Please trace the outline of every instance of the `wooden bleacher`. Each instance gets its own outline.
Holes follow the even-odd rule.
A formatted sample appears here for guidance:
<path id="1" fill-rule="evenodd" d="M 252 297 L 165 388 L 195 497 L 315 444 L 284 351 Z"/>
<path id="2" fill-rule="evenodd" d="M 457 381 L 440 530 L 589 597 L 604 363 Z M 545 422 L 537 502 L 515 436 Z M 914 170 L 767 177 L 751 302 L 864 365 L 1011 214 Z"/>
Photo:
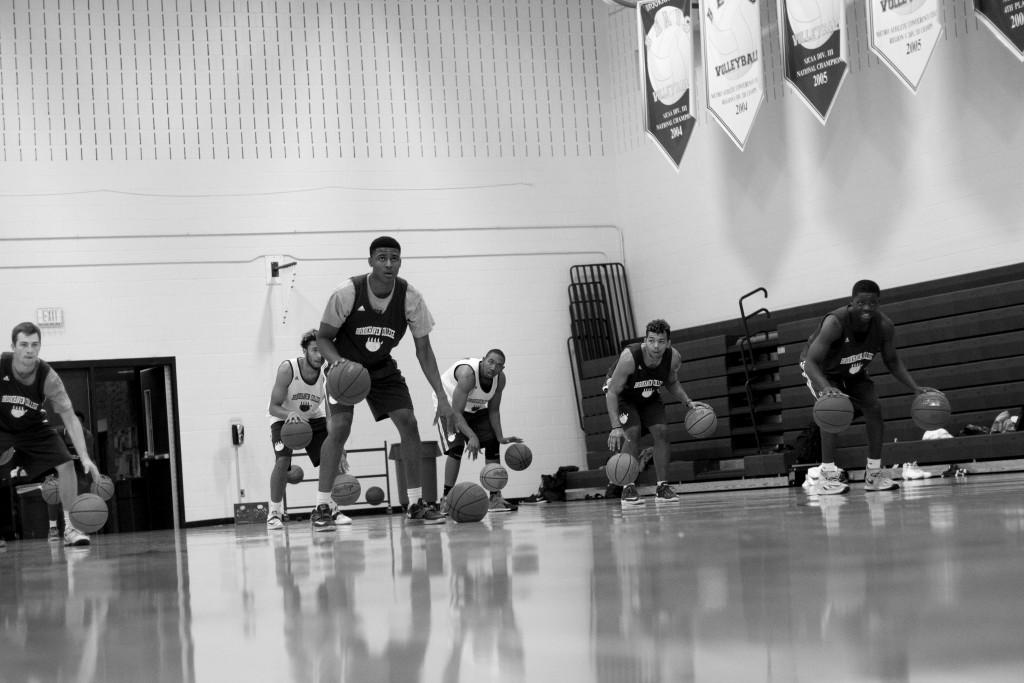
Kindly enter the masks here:
<path id="1" fill-rule="evenodd" d="M 763 446 L 759 452 L 749 446 L 754 427 L 749 416 L 737 346 L 743 331 L 738 319 L 672 332 L 673 344 L 684 357 L 680 378 L 691 397 L 711 403 L 719 418 L 718 432 L 711 439 L 695 440 L 683 428 L 684 409 L 677 401 L 667 402 L 671 448 L 670 479 L 681 483 L 784 475 L 793 464 L 784 451 L 771 453 L 772 448 L 791 443 L 811 422 L 812 399 L 798 366 L 799 355 L 810 333 L 825 313 L 848 302 L 847 297 L 772 312 L 755 339 L 758 373 L 754 380 L 757 425 Z M 896 324 L 896 345 L 903 361 L 919 384 L 944 390 L 953 408 L 948 430 L 955 436 L 968 423 L 988 427 L 999 411 L 1024 406 L 1024 263 L 887 290 L 883 287 L 881 308 Z M 922 441 L 922 431 L 910 420 L 911 393 L 891 376 L 880 357 L 869 366 L 881 399 L 886 425 L 883 459 L 886 466 L 915 460 L 922 465 L 1020 459 L 1024 470 L 1024 432 Z M 608 483 L 601 468 L 607 458 L 608 419 L 601 387 L 614 356 L 583 363 L 581 384 L 582 406 L 588 469 L 569 474 L 569 489 L 602 489 Z M 838 438 L 837 464 L 847 469 L 862 470 L 866 456 L 866 434 L 859 419 Z M 637 480 L 641 486 L 654 483 L 653 467 Z"/>

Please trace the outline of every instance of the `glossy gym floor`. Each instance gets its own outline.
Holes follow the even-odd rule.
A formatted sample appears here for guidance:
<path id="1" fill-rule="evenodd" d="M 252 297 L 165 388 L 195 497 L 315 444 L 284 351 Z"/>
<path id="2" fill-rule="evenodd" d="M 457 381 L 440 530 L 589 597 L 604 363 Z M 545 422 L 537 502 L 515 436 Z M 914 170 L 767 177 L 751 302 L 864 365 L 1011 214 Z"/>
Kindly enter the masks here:
<path id="1" fill-rule="evenodd" d="M 857 484 L 848 495 L 811 499 L 799 488 L 688 494 L 679 505 L 622 510 L 615 500 L 538 505 L 476 523 L 426 527 L 406 524 L 398 513 L 360 516 L 334 533 L 312 534 L 307 521 L 292 521 L 284 531 L 269 532 L 257 524 L 95 537 L 90 549 L 67 549 L 43 540 L 15 541 L 0 551 L 0 681 L 354 681 L 365 682 L 600 681 L 1024 681 L 1024 475 L 1002 474 L 908 482 L 899 492 L 865 493 Z"/>

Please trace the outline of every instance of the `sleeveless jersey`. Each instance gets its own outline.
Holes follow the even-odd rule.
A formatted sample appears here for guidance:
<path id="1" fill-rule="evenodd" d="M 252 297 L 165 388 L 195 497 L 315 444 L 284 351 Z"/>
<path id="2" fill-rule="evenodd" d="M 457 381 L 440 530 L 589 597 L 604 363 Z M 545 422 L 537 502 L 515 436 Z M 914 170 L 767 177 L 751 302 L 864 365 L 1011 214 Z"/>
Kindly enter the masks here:
<path id="1" fill-rule="evenodd" d="M 313 384 L 309 384 L 304 380 L 300 371 L 299 358 L 288 359 L 292 373 L 292 379 L 287 388 L 286 397 L 282 404 L 283 408 L 291 412 L 303 413 L 309 419 L 325 417 L 324 403 L 325 391 L 322 368 Z M 271 424 L 281 421 L 282 419 L 267 413 Z"/>
<path id="2" fill-rule="evenodd" d="M 390 352 L 402 338 L 408 326 L 405 309 L 407 282 L 397 277 L 391 299 L 383 313 L 378 313 L 372 308 L 368 294 L 368 274 L 351 278 L 355 287 L 355 298 L 352 310 L 343 323 L 334 341 L 341 356 L 361 363 L 371 371 L 382 367 L 391 359 Z"/>
<path id="3" fill-rule="evenodd" d="M 49 425 L 46 412 L 43 406 L 45 400 L 44 383 L 50 371 L 50 367 L 45 361 L 39 360 L 33 385 L 24 385 L 15 377 L 13 369 L 13 353 L 3 352 L 0 356 L 0 429 L 9 432 L 19 432 L 43 425 Z"/>
<path id="4" fill-rule="evenodd" d="M 492 378 L 490 389 L 486 391 L 481 388 L 479 369 L 480 358 L 467 358 L 456 362 L 441 374 L 441 381 L 450 404 L 452 402 L 454 391 L 458 383 L 455 373 L 458 367 L 464 365 L 471 367 L 474 374 L 474 388 L 469 392 L 464 410 L 465 413 L 474 413 L 487 407 L 489 402 L 493 397 L 498 385 L 498 377 Z"/>
<path id="5" fill-rule="evenodd" d="M 855 332 L 849 306 L 844 306 L 833 311 L 825 316 L 808 339 L 808 343 L 801 354 L 801 360 L 805 360 L 807 350 L 819 334 L 825 319 L 829 314 L 838 320 L 842 328 L 840 337 L 831 345 L 826 353 L 821 369 L 826 376 L 839 376 L 846 377 L 867 376 L 867 368 L 874 356 L 882 350 L 884 343 L 883 322 L 889 319 L 881 313 L 876 311 L 866 331 Z"/>
<path id="6" fill-rule="evenodd" d="M 640 343 L 627 346 L 633 357 L 635 369 L 627 378 L 619 400 L 634 404 L 654 400 L 660 401 L 659 388 L 669 381 L 673 356 L 673 349 L 670 345 L 663 355 L 661 362 L 655 368 L 647 367 L 644 363 L 642 347 Z"/>

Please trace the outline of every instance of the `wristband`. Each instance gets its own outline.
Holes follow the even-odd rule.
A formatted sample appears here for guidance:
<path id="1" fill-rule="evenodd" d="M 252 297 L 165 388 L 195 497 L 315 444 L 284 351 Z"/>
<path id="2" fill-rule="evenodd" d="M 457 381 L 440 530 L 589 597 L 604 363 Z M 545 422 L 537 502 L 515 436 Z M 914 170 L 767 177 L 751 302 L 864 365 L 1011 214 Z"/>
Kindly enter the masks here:
<path id="1" fill-rule="evenodd" d="M 620 430 L 624 429 L 620 426 L 615 426 L 610 429 L 610 431 Z"/>

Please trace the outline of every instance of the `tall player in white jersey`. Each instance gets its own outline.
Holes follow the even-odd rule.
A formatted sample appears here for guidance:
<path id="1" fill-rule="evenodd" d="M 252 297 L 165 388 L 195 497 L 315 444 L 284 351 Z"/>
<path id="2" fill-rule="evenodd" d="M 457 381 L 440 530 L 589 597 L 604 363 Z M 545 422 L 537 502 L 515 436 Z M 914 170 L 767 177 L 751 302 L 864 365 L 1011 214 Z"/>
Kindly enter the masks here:
<path id="1" fill-rule="evenodd" d="M 519 437 L 503 435 L 500 416 L 501 399 L 506 383 L 505 368 L 505 355 L 501 350 L 491 349 L 482 359 L 466 358 L 456 362 L 441 374 L 441 383 L 454 412 L 463 414 L 464 422 L 453 431 L 449 431 L 441 420 L 437 423 L 443 449 L 446 454 L 444 493 L 445 498 L 457 481 L 463 455 L 467 453 L 473 460 L 478 457 L 480 449 L 484 449 L 487 464 L 499 462 L 499 444 L 523 442 Z M 513 509 L 503 498 L 499 490 L 491 493 L 489 512 L 509 512 Z M 446 511 L 442 502 L 442 513 Z"/>
<path id="2" fill-rule="evenodd" d="M 284 525 L 283 497 L 291 462 L 292 450 L 281 441 L 281 428 L 285 423 L 306 422 L 312 427 L 312 438 L 305 450 L 314 467 L 319 467 L 321 449 L 327 436 L 326 418 L 324 406 L 325 391 L 323 377 L 323 359 L 316 340 L 316 330 L 310 329 L 301 338 L 302 356 L 284 360 L 279 365 L 268 408 L 275 462 L 270 481 L 271 499 L 266 528 L 273 530 L 281 529 Z M 352 520 L 340 512 L 334 512 L 335 524 L 350 524 Z"/>

